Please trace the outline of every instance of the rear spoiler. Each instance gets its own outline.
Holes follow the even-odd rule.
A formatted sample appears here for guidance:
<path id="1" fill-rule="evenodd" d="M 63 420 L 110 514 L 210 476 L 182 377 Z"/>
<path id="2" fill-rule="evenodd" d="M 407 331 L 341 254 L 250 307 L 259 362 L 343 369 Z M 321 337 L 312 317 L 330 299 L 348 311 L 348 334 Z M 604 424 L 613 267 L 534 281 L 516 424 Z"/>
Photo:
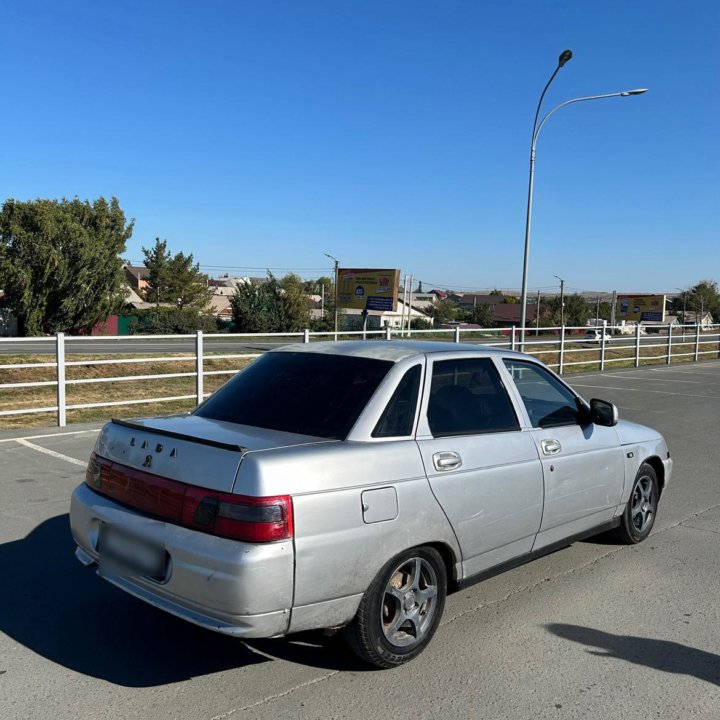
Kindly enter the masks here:
<path id="1" fill-rule="evenodd" d="M 139 431 L 146 432 L 176 439 L 185 440 L 208 446 L 242 453 L 247 452 L 248 448 L 238 445 L 212 440 L 190 435 L 150 427 L 140 423 L 113 418 L 110 423 L 120 426 Z"/>

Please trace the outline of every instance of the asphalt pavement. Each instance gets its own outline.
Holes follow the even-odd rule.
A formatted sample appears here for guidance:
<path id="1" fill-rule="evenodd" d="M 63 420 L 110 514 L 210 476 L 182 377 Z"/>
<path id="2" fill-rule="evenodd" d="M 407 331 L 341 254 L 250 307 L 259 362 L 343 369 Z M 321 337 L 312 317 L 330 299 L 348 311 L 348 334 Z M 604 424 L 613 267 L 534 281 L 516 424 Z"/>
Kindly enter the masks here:
<path id="1" fill-rule="evenodd" d="M 96 425 L 0 433 L 0 716 L 3 720 L 77 718 L 223 719 L 228 718 L 348 718 L 478 718 L 603 719 L 616 717 L 719 720 L 720 716 L 720 502 L 720 360 L 697 364 L 575 375 L 569 381 L 586 397 L 601 397 L 617 403 L 624 418 L 651 425 L 664 433 L 675 461 L 674 479 L 664 494 L 654 531 L 645 543 L 630 548 L 602 539 L 583 542 L 450 596 L 440 628 L 428 649 L 414 662 L 392 671 L 369 670 L 353 657 L 338 638 L 309 633 L 286 639 L 244 642 L 207 632 L 163 613 L 113 588 L 75 560 L 67 515 L 70 491 L 84 478 L 84 467 L 98 430 Z"/>

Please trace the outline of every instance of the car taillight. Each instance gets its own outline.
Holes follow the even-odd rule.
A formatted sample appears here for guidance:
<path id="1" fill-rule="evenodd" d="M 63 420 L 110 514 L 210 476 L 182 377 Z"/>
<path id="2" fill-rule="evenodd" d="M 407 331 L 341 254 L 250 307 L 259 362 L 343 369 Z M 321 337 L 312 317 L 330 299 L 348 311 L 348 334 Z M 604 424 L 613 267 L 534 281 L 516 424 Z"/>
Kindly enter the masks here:
<path id="1" fill-rule="evenodd" d="M 91 487 L 95 489 L 101 489 L 103 482 L 102 472 L 104 467 L 106 470 L 106 476 L 109 471 L 111 463 L 97 456 L 95 452 L 92 451 L 86 471 L 86 483 Z"/>
<path id="2" fill-rule="evenodd" d="M 267 542 L 290 538 L 293 534 L 292 504 L 290 496 L 255 497 L 216 492 L 194 487 L 188 487 L 185 493 L 182 518 L 183 525 L 222 537 L 253 542 Z"/>
<path id="3" fill-rule="evenodd" d="M 249 542 L 268 542 L 291 538 L 293 534 L 293 513 L 291 497 L 286 495 L 265 497 L 244 496 L 216 491 L 189 485 L 114 463 L 92 453 L 86 473 L 86 483 L 92 489 L 121 503 L 163 519 L 200 531 L 217 536 Z"/>

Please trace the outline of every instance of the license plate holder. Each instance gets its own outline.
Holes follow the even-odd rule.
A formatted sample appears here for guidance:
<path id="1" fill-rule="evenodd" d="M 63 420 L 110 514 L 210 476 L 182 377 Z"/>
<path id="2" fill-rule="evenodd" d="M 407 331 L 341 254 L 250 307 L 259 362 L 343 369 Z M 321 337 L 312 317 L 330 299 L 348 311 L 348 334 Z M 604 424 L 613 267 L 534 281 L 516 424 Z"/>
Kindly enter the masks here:
<path id="1" fill-rule="evenodd" d="M 135 576 L 162 579 L 166 573 L 166 553 L 165 549 L 136 535 L 122 527 L 107 523 L 103 523 L 100 528 L 98 540 L 99 566 L 101 574 L 120 576 Z"/>

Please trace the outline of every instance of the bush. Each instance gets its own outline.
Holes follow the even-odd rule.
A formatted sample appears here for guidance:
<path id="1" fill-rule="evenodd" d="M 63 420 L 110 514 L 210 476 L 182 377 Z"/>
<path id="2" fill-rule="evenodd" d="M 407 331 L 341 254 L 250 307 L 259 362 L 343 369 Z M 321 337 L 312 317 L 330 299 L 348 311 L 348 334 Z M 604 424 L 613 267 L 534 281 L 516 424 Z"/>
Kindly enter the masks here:
<path id="1" fill-rule="evenodd" d="M 198 312 L 191 308 L 158 307 L 135 311 L 129 325 L 130 334 L 192 334 L 199 330 L 205 333 L 214 333 L 220 331 L 220 326 L 217 319 L 211 315 Z"/>

